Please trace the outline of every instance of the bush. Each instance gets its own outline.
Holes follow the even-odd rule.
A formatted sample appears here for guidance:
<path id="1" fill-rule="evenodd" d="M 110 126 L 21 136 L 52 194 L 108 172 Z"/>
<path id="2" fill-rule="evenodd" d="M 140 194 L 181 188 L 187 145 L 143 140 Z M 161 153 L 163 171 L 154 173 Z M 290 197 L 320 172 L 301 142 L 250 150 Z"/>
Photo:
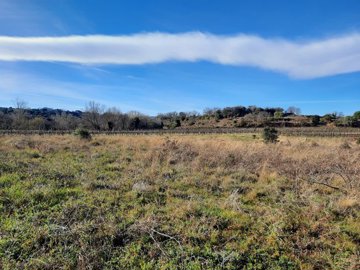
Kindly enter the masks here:
<path id="1" fill-rule="evenodd" d="M 278 131 L 274 128 L 267 127 L 265 128 L 264 128 L 262 136 L 264 140 L 265 143 L 274 143 L 278 142 Z"/>
<path id="2" fill-rule="evenodd" d="M 311 122 L 312 126 L 318 126 L 320 123 L 320 116 L 316 115 L 314 115 L 309 118 L 311 118 Z"/>
<path id="3" fill-rule="evenodd" d="M 360 111 L 358 111 L 353 114 L 353 118 L 355 121 L 360 120 Z"/>
<path id="4" fill-rule="evenodd" d="M 274 114 L 274 118 L 278 119 L 283 117 L 283 112 L 281 111 L 276 111 Z"/>
<path id="5" fill-rule="evenodd" d="M 191 121 L 187 124 L 190 126 L 192 126 L 196 124 L 195 120 L 189 120 Z"/>
<path id="6" fill-rule="evenodd" d="M 180 119 L 176 119 L 175 121 L 171 122 L 170 126 L 169 127 L 169 128 L 174 129 L 181 126 L 181 122 Z"/>
<path id="7" fill-rule="evenodd" d="M 85 139 L 89 140 L 91 139 L 91 135 L 89 131 L 85 129 L 81 128 L 79 128 L 75 130 L 74 134 L 75 136 L 79 136 L 81 139 Z"/>
<path id="8" fill-rule="evenodd" d="M 217 110 L 215 113 L 215 118 L 216 120 L 220 120 L 224 118 L 224 116 L 221 110 Z"/>

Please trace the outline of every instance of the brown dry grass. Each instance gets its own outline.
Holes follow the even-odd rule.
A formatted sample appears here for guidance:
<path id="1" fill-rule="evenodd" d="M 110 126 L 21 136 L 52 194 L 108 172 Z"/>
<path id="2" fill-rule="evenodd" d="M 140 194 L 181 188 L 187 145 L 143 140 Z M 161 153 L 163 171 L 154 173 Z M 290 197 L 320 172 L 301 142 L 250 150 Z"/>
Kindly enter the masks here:
<path id="1" fill-rule="evenodd" d="M 112 136 L 100 135 L 87 142 L 71 136 L 0 136 L 0 153 L 13 161 L 2 160 L 2 164 L 25 166 L 24 179 L 48 175 L 48 169 L 61 174 L 61 184 L 56 183 L 51 186 L 77 188 L 76 192 L 86 191 L 84 196 L 86 204 L 90 202 L 93 196 L 113 209 L 105 215 L 112 221 L 105 221 L 104 214 L 90 220 L 104 229 L 104 237 L 117 237 L 116 211 L 120 211 L 127 223 L 121 251 L 110 245 L 107 252 L 127 257 L 126 266 L 136 268 L 145 263 L 149 268 L 178 269 L 164 266 L 174 263 L 172 256 L 179 256 L 182 269 L 196 269 L 196 262 L 203 260 L 199 265 L 207 266 L 213 255 L 229 257 L 224 264 L 229 268 L 222 268 L 215 263 L 212 269 L 354 269 L 358 268 L 360 205 L 360 146 L 350 139 L 336 138 L 319 138 L 281 137 L 279 144 L 266 144 L 250 135 L 170 135 Z M 91 243 L 86 247 L 95 252 L 88 258 L 80 252 L 75 262 L 68 261 L 55 252 L 67 264 L 85 268 L 89 265 L 100 267 L 96 262 L 100 255 Z M 143 250 L 150 242 L 153 250 L 143 253 L 143 263 L 125 256 L 135 253 L 129 249 L 140 245 Z M 265 252 L 275 264 L 264 262 L 256 268 L 252 256 Z M 67 200 L 64 207 L 71 207 L 71 215 L 83 211 Z M 81 218 L 72 228 L 74 236 L 80 232 Z M 9 255 L 6 262 L 10 266 L 20 265 Z M 3 193 L 12 201 L 10 190 L 5 184 Z M 281 264 L 282 259 L 294 263 L 287 268 Z M 235 268 L 239 261 L 244 264 L 243 268 Z M 2 217 L 8 215 L 5 209 Z M 171 255 L 174 249 L 179 253 Z M 167 246 L 170 241 L 173 245 Z"/>

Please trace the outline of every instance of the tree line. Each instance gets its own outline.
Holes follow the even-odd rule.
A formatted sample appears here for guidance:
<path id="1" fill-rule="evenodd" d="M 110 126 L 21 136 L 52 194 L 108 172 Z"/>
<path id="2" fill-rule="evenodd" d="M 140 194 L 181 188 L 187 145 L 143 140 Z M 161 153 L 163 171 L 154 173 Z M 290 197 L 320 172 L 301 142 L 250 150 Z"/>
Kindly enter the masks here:
<path id="1" fill-rule="evenodd" d="M 0 129 L 6 130 L 10 129 L 17 130 L 74 130 L 79 127 L 91 130 L 125 130 L 148 129 L 159 129 L 163 127 L 161 121 L 155 117 L 151 117 L 135 111 L 123 113 L 117 108 L 107 108 L 93 101 L 87 104 L 84 111 L 70 111 L 58 109 L 45 108 L 39 109 L 33 109 L 27 108 L 25 103 L 21 102 L 17 102 L 15 108 L 0 108 Z"/>
<path id="2" fill-rule="evenodd" d="M 302 115 L 300 109 L 295 107 L 290 107 L 285 110 L 282 108 L 263 108 L 255 106 L 237 106 L 221 108 L 207 108 L 201 113 L 195 111 L 187 112 L 172 112 L 159 114 L 156 116 L 149 116 L 136 111 L 132 111 L 125 113 L 114 107 L 110 108 L 106 108 L 100 104 L 93 101 L 89 102 L 83 111 L 78 110 L 74 111 L 47 108 L 35 109 L 28 108 L 25 102 L 17 101 L 15 107 L 5 108 L 0 108 L 0 129 L 5 130 L 74 130 L 79 127 L 88 129 L 101 131 L 105 130 L 110 131 L 152 129 L 171 129 L 180 127 L 185 128 L 198 127 L 200 122 L 204 128 L 214 122 L 218 126 L 229 126 L 228 123 L 231 123 L 231 127 L 258 127 L 271 126 L 275 127 L 308 126 L 335 126 L 360 127 L 360 111 L 356 112 L 351 116 L 345 116 L 339 113 L 333 113 L 322 115 Z"/>

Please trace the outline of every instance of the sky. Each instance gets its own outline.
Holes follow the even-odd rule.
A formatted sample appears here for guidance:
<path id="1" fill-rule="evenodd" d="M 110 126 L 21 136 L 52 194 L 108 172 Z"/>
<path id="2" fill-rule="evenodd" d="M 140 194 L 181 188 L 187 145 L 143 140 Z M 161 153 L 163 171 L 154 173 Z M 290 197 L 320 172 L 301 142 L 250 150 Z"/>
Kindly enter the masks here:
<path id="1" fill-rule="evenodd" d="M 202 111 L 207 107 L 245 106 L 254 105 L 264 107 L 300 107 L 303 114 L 321 114 L 339 112 L 349 115 L 360 109 L 360 0 L 272 0 L 141 0 L 0 0 L 0 107 L 14 106 L 16 99 L 25 100 L 29 107 L 37 108 L 46 107 L 74 110 L 83 109 L 88 101 L 95 101 L 109 107 L 116 107 L 125 112 L 134 110 L 151 115 L 173 111 Z"/>

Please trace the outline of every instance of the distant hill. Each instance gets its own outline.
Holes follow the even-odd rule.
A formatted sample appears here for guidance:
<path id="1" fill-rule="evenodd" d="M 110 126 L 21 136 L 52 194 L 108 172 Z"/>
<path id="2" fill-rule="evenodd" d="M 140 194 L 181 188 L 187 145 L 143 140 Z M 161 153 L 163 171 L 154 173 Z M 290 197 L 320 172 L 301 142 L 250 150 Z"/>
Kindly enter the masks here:
<path id="1" fill-rule="evenodd" d="M 156 117 L 152 116 L 148 116 L 135 111 L 123 113 L 114 108 L 106 110 L 100 105 L 94 102 L 90 102 L 85 111 L 76 110 L 72 111 L 59 109 L 45 108 L 24 108 L 0 107 L 0 129 L 5 130 L 11 129 L 16 130 L 73 130 L 79 127 L 86 128 L 92 130 L 126 130 L 149 129 L 170 129 L 223 128 L 244 128 L 272 126 L 273 127 L 302 127 L 329 126 L 360 127 L 360 112 L 356 112 L 353 116 L 344 116 L 340 114 L 334 113 L 323 115 L 302 115 L 299 108 L 291 107 L 286 110 L 282 108 L 263 108 L 255 106 L 239 106 L 220 108 L 206 108 L 203 113 L 194 112 L 171 112 L 157 115 Z"/>
<path id="2" fill-rule="evenodd" d="M 47 108 L 45 107 L 46 108 L 41 108 L 37 109 L 27 108 L 23 109 L 26 113 L 28 115 L 34 117 L 39 117 L 49 118 L 53 116 L 66 114 L 64 115 L 70 115 L 76 117 L 81 118 L 82 114 L 82 111 L 78 110 L 73 111 L 58 109 Z M 10 108 L 4 107 L 0 107 L 0 111 L 4 114 L 11 114 L 15 113 L 17 109 L 16 108 L 8 107 Z"/>

